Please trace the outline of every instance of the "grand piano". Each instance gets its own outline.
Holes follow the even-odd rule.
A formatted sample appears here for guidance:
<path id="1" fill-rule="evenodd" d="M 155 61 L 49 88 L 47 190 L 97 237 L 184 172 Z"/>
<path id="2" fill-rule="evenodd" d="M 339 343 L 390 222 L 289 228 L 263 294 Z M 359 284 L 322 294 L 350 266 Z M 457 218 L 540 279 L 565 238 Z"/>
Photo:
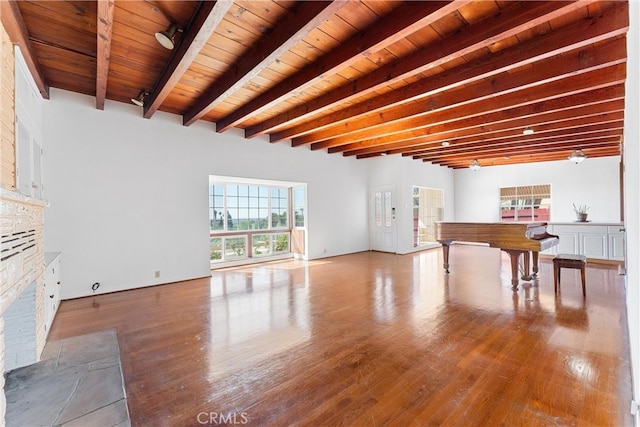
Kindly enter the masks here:
<path id="1" fill-rule="evenodd" d="M 547 233 L 547 223 L 543 222 L 519 223 L 480 223 L 458 222 L 436 222 L 435 227 L 436 240 L 442 244 L 444 259 L 444 270 L 449 274 L 449 246 L 453 241 L 465 242 L 484 243 L 492 247 L 500 249 L 510 255 L 512 278 L 512 288 L 517 291 L 518 281 L 518 260 L 523 254 L 523 280 L 531 280 L 538 272 L 538 253 L 559 244 L 558 236 Z M 530 258 L 533 258 L 533 273 L 529 275 Z"/>

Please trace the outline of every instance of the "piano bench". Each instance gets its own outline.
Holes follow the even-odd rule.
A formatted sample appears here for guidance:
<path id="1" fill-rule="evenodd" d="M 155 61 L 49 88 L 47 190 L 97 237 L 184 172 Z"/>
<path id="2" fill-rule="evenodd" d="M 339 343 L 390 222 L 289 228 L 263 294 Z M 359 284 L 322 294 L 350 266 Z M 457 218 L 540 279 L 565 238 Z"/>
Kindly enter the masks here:
<path id="1" fill-rule="evenodd" d="M 581 279 L 583 294 L 583 296 L 586 296 L 585 268 L 586 266 L 586 256 L 573 254 L 558 254 L 553 258 L 554 274 L 554 290 L 556 294 L 559 290 L 560 278 L 560 272 L 561 268 L 567 268 L 580 269 L 581 273 Z"/>

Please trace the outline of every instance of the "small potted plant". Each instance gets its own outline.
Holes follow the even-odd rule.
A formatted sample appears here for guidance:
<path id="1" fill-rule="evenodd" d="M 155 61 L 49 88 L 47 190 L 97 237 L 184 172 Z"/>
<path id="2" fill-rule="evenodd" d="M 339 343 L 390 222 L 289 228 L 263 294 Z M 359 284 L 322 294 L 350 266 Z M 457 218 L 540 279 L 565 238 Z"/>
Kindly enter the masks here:
<path id="1" fill-rule="evenodd" d="M 574 211 L 576 214 L 577 218 L 577 222 L 587 222 L 587 212 L 589 208 L 589 207 L 585 205 L 582 205 L 576 206 L 574 202 L 573 207 Z"/>

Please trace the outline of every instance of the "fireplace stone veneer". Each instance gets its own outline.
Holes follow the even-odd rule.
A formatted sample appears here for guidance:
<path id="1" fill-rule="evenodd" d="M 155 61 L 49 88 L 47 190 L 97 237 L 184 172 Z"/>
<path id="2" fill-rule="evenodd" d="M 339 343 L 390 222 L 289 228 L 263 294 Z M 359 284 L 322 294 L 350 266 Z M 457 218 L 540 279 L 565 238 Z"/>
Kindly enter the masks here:
<path id="1" fill-rule="evenodd" d="M 24 305 L 22 309 L 18 310 L 21 318 L 29 319 L 15 333 L 15 328 L 10 333 L 18 342 L 30 337 L 36 341 L 30 344 L 35 350 L 35 361 L 40 359 L 46 340 L 44 305 L 44 272 L 45 266 L 43 242 L 43 223 L 44 209 L 46 205 L 44 201 L 25 196 L 17 192 L 0 188 L 0 236 L 2 240 L 0 260 L 0 362 L 2 366 L 2 372 L 5 372 L 5 354 L 14 354 L 13 350 L 5 349 L 5 314 L 8 308 L 31 286 L 35 288 L 35 302 Z M 0 400 L 0 422 L 4 424 L 6 409 L 6 401 L 4 391 L 4 374 L 0 379 L 3 390 Z M 27 327 L 28 331 L 20 332 Z M 12 340 L 7 340 L 10 346 Z"/>

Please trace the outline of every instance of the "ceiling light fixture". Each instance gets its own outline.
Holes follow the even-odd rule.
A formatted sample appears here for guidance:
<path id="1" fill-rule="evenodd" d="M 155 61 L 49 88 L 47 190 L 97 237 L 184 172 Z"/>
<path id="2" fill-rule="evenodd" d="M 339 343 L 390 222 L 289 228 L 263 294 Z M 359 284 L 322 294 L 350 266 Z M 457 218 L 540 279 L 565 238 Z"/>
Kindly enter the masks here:
<path id="1" fill-rule="evenodd" d="M 469 164 L 469 168 L 474 171 L 475 171 L 479 170 L 481 166 L 480 162 L 476 159 L 475 159 Z"/>
<path id="2" fill-rule="evenodd" d="M 155 33 L 155 36 L 158 42 L 164 47 L 169 50 L 172 50 L 175 46 L 175 36 L 178 31 L 182 31 L 175 25 L 177 24 L 171 23 L 168 28 L 164 31 Z"/>
<path id="3" fill-rule="evenodd" d="M 523 130 L 523 134 L 526 135 L 530 135 L 534 133 L 534 131 L 532 127 L 528 126 Z"/>
<path id="4" fill-rule="evenodd" d="M 442 141 L 441 145 L 445 147 L 449 146 L 450 144 L 450 142 L 448 141 Z"/>
<path id="5" fill-rule="evenodd" d="M 383 152 L 381 152 L 380 155 L 383 156 L 387 156 L 388 153 L 385 151 Z"/>
<path id="6" fill-rule="evenodd" d="M 574 150 L 568 158 L 568 159 L 576 164 L 580 163 L 586 159 L 586 156 L 582 150 L 578 149 Z"/>
<path id="7" fill-rule="evenodd" d="M 141 107 L 144 106 L 144 101 L 146 97 L 148 94 L 146 91 L 142 90 L 141 90 L 139 94 L 135 98 L 131 98 L 131 102 L 136 105 Z"/>

